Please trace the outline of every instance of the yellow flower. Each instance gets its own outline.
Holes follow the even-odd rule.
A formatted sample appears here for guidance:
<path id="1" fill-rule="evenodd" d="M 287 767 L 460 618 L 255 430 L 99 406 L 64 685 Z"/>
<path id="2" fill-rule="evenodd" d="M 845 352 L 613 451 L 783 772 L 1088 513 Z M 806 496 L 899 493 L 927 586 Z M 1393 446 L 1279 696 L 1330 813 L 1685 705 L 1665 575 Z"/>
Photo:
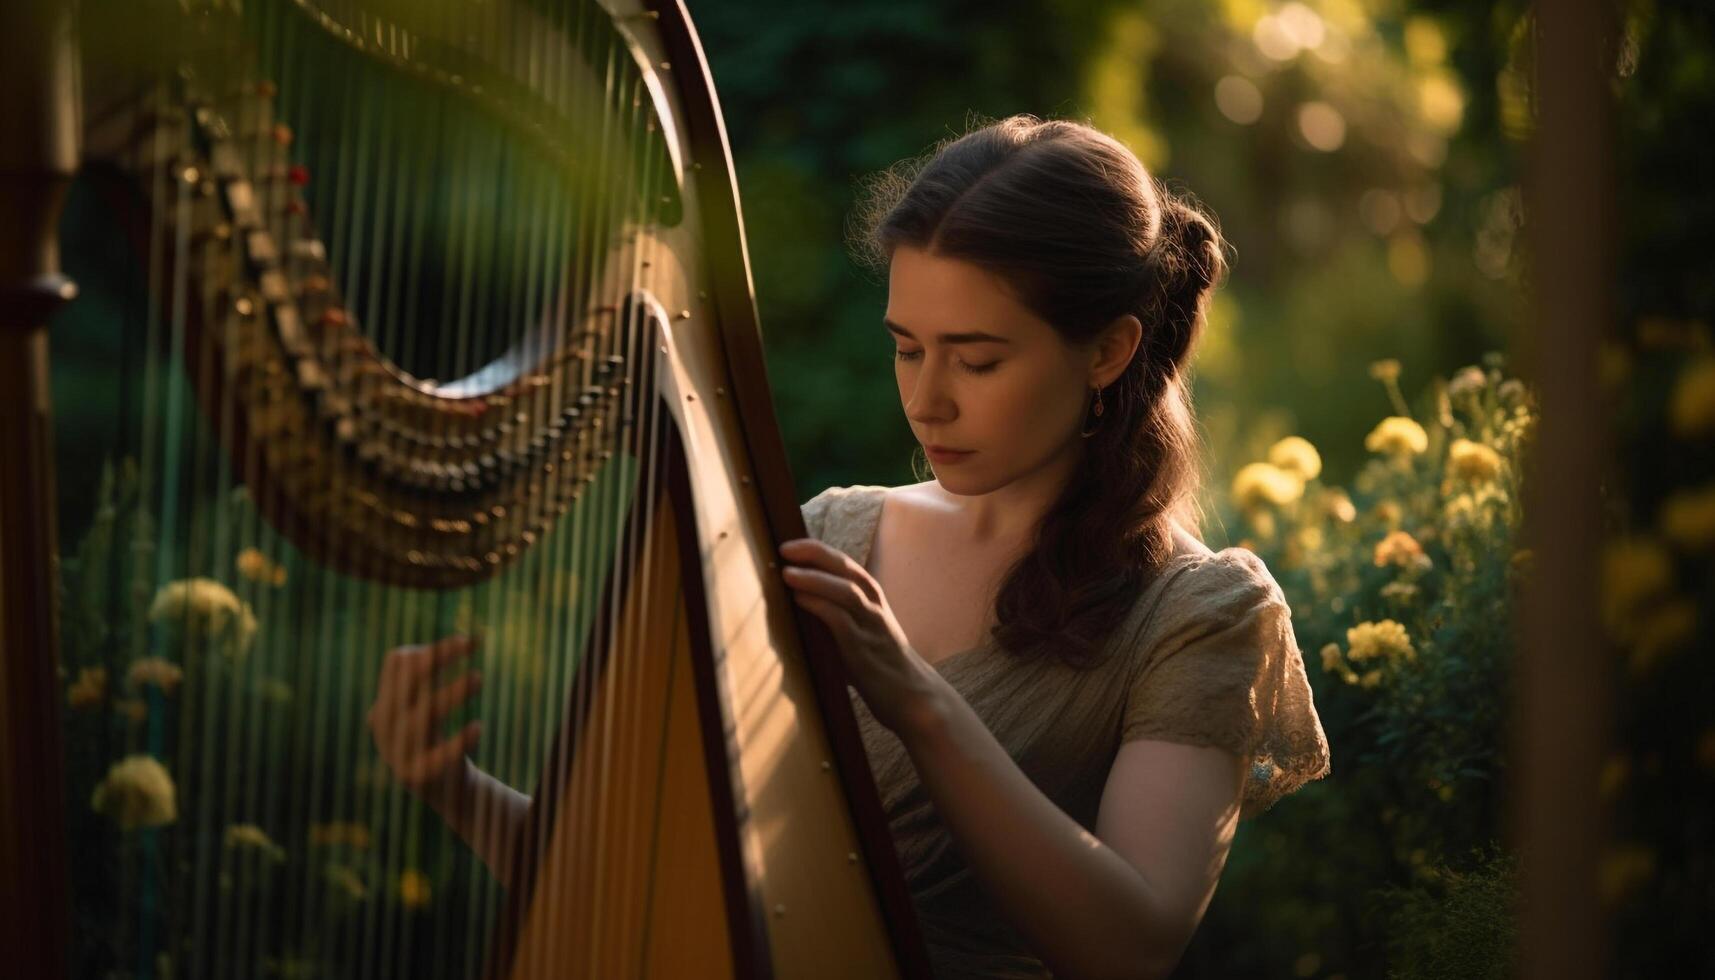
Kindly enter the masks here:
<path id="1" fill-rule="evenodd" d="M 1469 483 L 1480 483 L 1494 480 L 1501 471 L 1504 462 L 1496 451 L 1484 444 L 1461 438 L 1454 440 L 1449 449 L 1448 468 L 1452 475 Z"/>
<path id="2" fill-rule="evenodd" d="M 401 902 L 408 907 L 421 907 L 429 902 L 431 893 L 430 882 L 427 876 L 414 869 L 407 869 L 401 873 L 398 882 L 398 892 Z"/>
<path id="3" fill-rule="evenodd" d="M 1427 434 L 1420 424 L 1406 416 L 1390 416 L 1385 418 L 1366 436 L 1365 445 L 1367 450 L 1395 457 L 1406 457 L 1422 453 L 1426 450 L 1428 442 Z"/>
<path id="4" fill-rule="evenodd" d="M 1365 672 L 1360 679 L 1360 686 L 1363 688 L 1373 688 L 1379 686 L 1382 678 L 1382 673 L 1379 669 L 1375 669 Z"/>
<path id="5" fill-rule="evenodd" d="M 278 586 L 283 585 L 286 579 L 285 569 L 271 560 L 261 551 L 254 547 L 247 547 L 237 555 L 236 564 L 240 573 L 248 579 L 262 584 Z"/>
<path id="6" fill-rule="evenodd" d="M 170 776 L 160 762 L 146 754 L 130 755 L 112 766 L 92 794 L 91 805 L 93 809 L 113 819 L 124 829 L 159 826 L 173 822 L 176 818 L 176 791 Z"/>
<path id="7" fill-rule="evenodd" d="M 1278 441 L 1268 450 L 1267 461 L 1282 469 L 1295 474 L 1303 481 L 1315 479 L 1319 474 L 1323 465 L 1320 456 L 1314 445 L 1304 438 L 1297 436 L 1288 436 Z"/>
<path id="8" fill-rule="evenodd" d="M 170 623 L 179 629 L 183 637 L 195 641 L 215 641 L 228 656 L 236 657 L 244 653 L 257 629 L 257 622 L 248 604 L 242 601 L 229 589 L 218 581 L 207 578 L 192 578 L 169 583 L 160 589 L 152 602 L 148 617 L 151 622 Z"/>
<path id="9" fill-rule="evenodd" d="M 241 574 L 253 581 L 266 581 L 270 563 L 266 556 L 258 549 L 254 547 L 247 547 L 238 554 L 235 561 L 236 566 Z"/>
<path id="10" fill-rule="evenodd" d="M 1345 490 L 1338 488 L 1332 488 L 1325 491 L 1322 499 L 1324 507 L 1329 516 L 1342 523 L 1351 523 L 1356 517 L 1355 507 L 1350 497 Z"/>
<path id="11" fill-rule="evenodd" d="M 1348 658 L 1355 663 L 1380 658 L 1392 661 L 1415 659 L 1415 651 L 1404 625 L 1390 619 L 1384 619 L 1378 622 L 1365 622 L 1347 629 Z"/>
<path id="12" fill-rule="evenodd" d="M 1449 498 L 1443 510 L 1441 519 L 1449 528 L 1460 529 L 1473 527 L 1486 528 L 1495 521 L 1497 508 L 1507 502 L 1507 495 L 1495 483 L 1483 483 L 1466 492 L 1457 494 Z"/>
<path id="13" fill-rule="evenodd" d="M 1304 489 L 1303 479 L 1294 473 L 1267 462 L 1255 462 L 1242 467 L 1235 476 L 1232 486 L 1232 496 L 1240 509 L 1251 510 L 1267 506 L 1279 506 L 1291 503 L 1301 497 Z"/>
<path id="14" fill-rule="evenodd" d="M 274 842 L 260 826 L 253 824 L 232 824 L 227 827 L 224 838 L 225 847 L 234 850 L 250 850 L 258 853 L 269 860 L 277 863 L 285 860 L 285 850 Z"/>
<path id="15" fill-rule="evenodd" d="M 1703 550 L 1715 545 L 1715 483 L 1698 490 L 1680 490 L 1671 495 L 1662 507 L 1660 517 L 1661 531 L 1667 539 L 1689 550 Z"/>
<path id="16" fill-rule="evenodd" d="M 148 707 L 146 702 L 138 698 L 116 699 L 113 705 L 115 712 L 134 724 L 141 724 L 147 717 Z"/>
<path id="17" fill-rule="evenodd" d="M 1374 513 L 1381 522 L 1392 528 L 1397 528 L 1403 517 L 1403 509 L 1398 502 L 1391 500 L 1383 500 L 1374 507 Z"/>
<path id="18" fill-rule="evenodd" d="M 81 668 L 77 677 L 68 688 L 67 696 L 69 705 L 75 708 L 89 707 L 100 703 L 106 696 L 108 684 L 108 670 L 104 667 L 97 666 Z"/>
<path id="19" fill-rule="evenodd" d="M 1276 521 L 1272 511 L 1259 508 L 1251 508 L 1244 512 L 1247 519 L 1258 536 L 1265 540 L 1272 539 L 1276 532 Z M 1247 538 L 1241 540 L 1240 546 L 1253 551 L 1258 550 L 1255 542 Z"/>
<path id="20" fill-rule="evenodd" d="M 1524 383 L 1520 380 L 1515 378 L 1503 381 L 1497 388 L 1497 396 L 1501 404 L 1516 409 L 1524 407 L 1528 393 Z"/>
<path id="21" fill-rule="evenodd" d="M 1391 532 L 1378 542 L 1374 549 L 1373 560 L 1375 567 L 1385 567 L 1389 566 L 1408 567 L 1427 557 L 1418 541 L 1408 531 L 1396 530 Z"/>
<path id="22" fill-rule="evenodd" d="M 1407 582 L 1395 581 L 1384 585 L 1380 590 L 1380 595 L 1385 599 L 1401 603 L 1408 603 L 1415 598 L 1419 590 L 1417 585 Z"/>
<path id="23" fill-rule="evenodd" d="M 1372 378 L 1383 382 L 1397 380 L 1401 371 L 1401 366 L 1399 360 L 1390 358 L 1374 361 L 1369 366 L 1369 373 Z"/>
<path id="24" fill-rule="evenodd" d="M 1478 394 L 1486 387 L 1488 381 L 1487 376 L 1481 368 L 1473 365 L 1459 370 L 1449 381 L 1447 387 L 1447 395 L 1454 400 Z"/>
<path id="25" fill-rule="evenodd" d="M 1669 418 L 1674 432 L 1681 437 L 1705 436 L 1715 431 L 1715 358 L 1705 356 L 1695 360 L 1682 370 L 1674 387 L 1669 405 Z"/>
<path id="26" fill-rule="evenodd" d="M 1324 645 L 1319 652 L 1323 669 L 1330 672 L 1334 671 L 1342 662 L 1342 652 L 1340 647 L 1337 643 L 1331 642 Z"/>
<path id="27" fill-rule="evenodd" d="M 166 694 L 172 694 L 182 680 L 182 669 L 161 657 L 145 657 L 133 662 L 127 673 L 126 684 L 133 689 L 152 684 Z"/>
<path id="28" fill-rule="evenodd" d="M 1665 547 L 1652 538 L 1632 537 L 1612 540 L 1606 544 L 1602 558 L 1602 600 L 1605 621 L 1620 639 L 1629 635 L 1632 617 L 1647 601 L 1671 587 L 1673 578 L 1671 558 Z"/>

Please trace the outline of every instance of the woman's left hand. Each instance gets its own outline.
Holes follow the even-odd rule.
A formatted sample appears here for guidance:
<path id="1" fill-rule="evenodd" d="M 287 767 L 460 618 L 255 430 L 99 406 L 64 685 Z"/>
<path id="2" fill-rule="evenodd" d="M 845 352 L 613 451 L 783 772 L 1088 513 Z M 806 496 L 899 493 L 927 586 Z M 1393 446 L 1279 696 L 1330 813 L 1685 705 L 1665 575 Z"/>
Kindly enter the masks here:
<path id="1" fill-rule="evenodd" d="M 877 581 L 851 557 L 815 538 L 801 538 L 782 543 L 779 554 L 790 563 L 783 570 L 784 581 L 794 592 L 795 600 L 826 623 L 838 643 L 847 672 L 875 719 L 903 738 L 933 719 L 946 686 L 942 677 L 910 645 Z"/>

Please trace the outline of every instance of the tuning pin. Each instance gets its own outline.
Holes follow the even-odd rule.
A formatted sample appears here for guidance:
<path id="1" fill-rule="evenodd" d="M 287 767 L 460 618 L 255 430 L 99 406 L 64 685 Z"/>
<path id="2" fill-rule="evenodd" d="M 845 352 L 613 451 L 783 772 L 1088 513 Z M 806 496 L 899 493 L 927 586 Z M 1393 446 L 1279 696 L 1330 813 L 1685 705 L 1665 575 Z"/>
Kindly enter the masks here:
<path id="1" fill-rule="evenodd" d="M 275 123 L 272 129 L 272 137 L 275 143 L 281 146 L 286 146 L 291 144 L 293 140 L 293 132 L 290 127 L 282 123 Z"/>
<path id="2" fill-rule="evenodd" d="M 303 165 L 292 165 L 287 172 L 287 179 L 293 185 L 301 187 L 306 185 L 309 181 L 309 173 L 308 168 Z"/>
<path id="3" fill-rule="evenodd" d="M 271 81 L 264 80 L 256 84 L 255 89 L 256 94 L 264 98 L 271 98 L 275 97 L 278 91 L 276 84 Z"/>

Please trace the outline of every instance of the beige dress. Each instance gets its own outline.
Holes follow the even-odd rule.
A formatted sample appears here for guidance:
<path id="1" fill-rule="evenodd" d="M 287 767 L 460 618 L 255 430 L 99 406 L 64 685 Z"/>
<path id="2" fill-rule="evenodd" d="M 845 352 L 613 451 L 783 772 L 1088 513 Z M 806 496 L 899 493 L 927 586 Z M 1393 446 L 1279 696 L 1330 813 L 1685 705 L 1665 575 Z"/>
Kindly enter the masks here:
<path id="1" fill-rule="evenodd" d="M 1240 819 L 1255 817 L 1282 796 L 1330 771 L 1329 748 L 1314 705 L 1284 596 L 1260 557 L 1235 546 L 1214 553 L 1190 535 L 1178 530 L 1174 554 L 1109 642 L 1109 655 L 1091 669 L 1075 669 L 1052 659 L 1018 662 L 988 643 L 950 655 L 936 664 L 1037 788 L 1093 834 L 1101 793 L 1120 744 L 1140 738 L 1225 748 L 1250 760 Z M 1048 977 L 1049 973 L 989 899 L 937 816 L 898 737 L 877 722 L 854 690 L 854 710 L 937 978 Z M 887 487 L 831 487 L 801 506 L 810 534 L 866 564 Z"/>

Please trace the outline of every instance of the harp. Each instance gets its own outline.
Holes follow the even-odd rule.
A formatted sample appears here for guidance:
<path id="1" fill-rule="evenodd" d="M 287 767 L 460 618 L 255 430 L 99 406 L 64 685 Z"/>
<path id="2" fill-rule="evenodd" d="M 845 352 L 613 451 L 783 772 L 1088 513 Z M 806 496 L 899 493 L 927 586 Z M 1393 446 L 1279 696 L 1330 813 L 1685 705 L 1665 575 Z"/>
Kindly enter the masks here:
<path id="1" fill-rule="evenodd" d="M 926 958 L 827 633 L 784 598 L 774 545 L 805 533 L 768 392 L 730 155 L 708 69 L 684 5 L 660 0 L 83 0 L 23 0 L 0 13 L 0 83 L 8 125 L 0 172 L 10 226 L 0 232 L 0 628 L 4 629 L 0 831 L 6 947 L 23 976 L 926 977 Z M 386 777 L 362 724 L 384 651 L 474 626 L 483 630 L 480 765 L 534 797 L 511 888 L 502 891 L 448 830 Z"/>

